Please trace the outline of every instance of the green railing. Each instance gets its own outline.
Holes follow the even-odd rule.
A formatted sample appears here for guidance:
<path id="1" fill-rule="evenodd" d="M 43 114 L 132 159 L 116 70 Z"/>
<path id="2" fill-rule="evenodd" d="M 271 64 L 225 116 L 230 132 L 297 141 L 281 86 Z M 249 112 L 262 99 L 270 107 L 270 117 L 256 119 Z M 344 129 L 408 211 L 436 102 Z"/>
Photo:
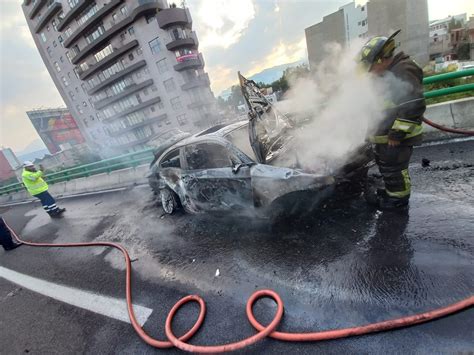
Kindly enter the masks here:
<path id="1" fill-rule="evenodd" d="M 474 69 L 469 69 L 465 70 L 459 70 L 459 71 L 435 75 L 424 78 L 423 83 L 425 85 L 436 83 L 438 82 L 450 80 L 474 75 Z M 442 96 L 457 93 L 465 92 L 469 91 L 474 90 L 474 82 L 469 84 L 465 84 L 429 91 L 424 93 L 425 98 L 430 98 Z"/>
<path id="2" fill-rule="evenodd" d="M 50 184 L 56 183 L 103 173 L 109 173 L 112 171 L 121 169 L 134 167 L 151 162 L 153 157 L 153 152 L 154 148 L 150 148 L 145 150 L 137 152 L 126 154 L 92 163 L 78 166 L 52 173 L 46 175 L 45 180 Z M 0 195 L 21 191 L 24 187 L 23 183 L 16 183 L 0 187 Z"/>
<path id="3" fill-rule="evenodd" d="M 153 147 L 142 151 L 123 155 L 93 163 L 79 166 L 53 173 L 47 175 L 45 179 L 48 183 L 52 184 L 102 173 L 109 173 L 112 171 L 126 168 L 135 167 L 139 165 L 151 162 L 153 155 Z M 474 69 L 467 69 L 454 72 L 436 75 L 424 78 L 423 83 L 425 85 L 448 80 L 469 76 L 474 76 Z M 424 94 L 425 98 L 431 98 L 456 93 L 474 90 L 474 84 L 466 84 L 429 91 Z M 24 189 L 23 183 L 16 183 L 0 187 L 0 195 L 16 192 Z"/>

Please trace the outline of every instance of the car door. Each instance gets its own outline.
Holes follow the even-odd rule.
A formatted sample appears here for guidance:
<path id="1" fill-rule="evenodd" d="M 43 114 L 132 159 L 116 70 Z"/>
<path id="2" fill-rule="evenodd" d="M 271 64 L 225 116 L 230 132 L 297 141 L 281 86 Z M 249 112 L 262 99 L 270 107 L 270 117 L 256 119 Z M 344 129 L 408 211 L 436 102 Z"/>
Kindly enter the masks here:
<path id="1" fill-rule="evenodd" d="M 206 142 L 188 145 L 184 149 L 185 164 L 182 176 L 182 181 L 183 185 L 186 190 L 186 195 L 191 198 L 195 208 L 202 211 L 236 210 L 251 207 L 253 203 L 250 179 L 250 170 L 249 166 L 239 166 L 240 160 L 228 148 L 225 144 L 213 142 Z"/>

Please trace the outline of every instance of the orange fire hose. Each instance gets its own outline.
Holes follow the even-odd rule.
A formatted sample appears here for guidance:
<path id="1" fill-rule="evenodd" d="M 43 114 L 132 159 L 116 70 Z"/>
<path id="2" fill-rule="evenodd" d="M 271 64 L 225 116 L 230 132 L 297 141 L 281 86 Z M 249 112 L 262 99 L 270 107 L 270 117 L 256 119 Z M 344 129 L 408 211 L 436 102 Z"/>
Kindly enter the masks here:
<path id="1" fill-rule="evenodd" d="M 439 130 L 451 133 L 461 134 L 470 136 L 474 136 L 474 131 L 453 128 L 440 125 L 424 117 L 423 118 L 423 122 Z"/>
<path id="2" fill-rule="evenodd" d="M 165 331 L 168 341 L 160 341 L 148 335 L 139 324 L 135 316 L 132 303 L 131 274 L 132 267 L 130 258 L 126 249 L 118 243 L 108 242 L 73 243 L 40 243 L 24 241 L 18 236 L 10 226 L 6 224 L 15 238 L 26 245 L 37 247 L 85 247 L 104 246 L 119 249 L 124 256 L 126 265 L 126 300 L 130 321 L 135 331 L 142 340 L 153 347 L 162 349 L 174 346 L 184 351 L 204 353 L 219 353 L 233 351 L 246 347 L 268 336 L 279 340 L 295 342 L 308 341 L 317 341 L 335 339 L 384 331 L 413 325 L 426 322 L 464 310 L 474 305 L 474 295 L 456 303 L 430 311 L 410 316 L 350 328 L 303 333 L 291 333 L 275 331 L 283 316 L 284 308 L 283 303 L 279 295 L 271 290 L 259 290 L 252 294 L 246 305 L 246 313 L 249 320 L 258 333 L 243 340 L 228 344 L 213 346 L 199 346 L 186 343 L 198 330 L 204 321 L 206 309 L 203 299 L 196 295 L 187 296 L 178 301 L 169 312 L 166 320 Z M 200 307 L 200 312 L 197 320 L 191 329 L 184 335 L 178 338 L 172 333 L 172 320 L 181 306 L 192 301 L 197 302 Z M 273 298 L 277 305 L 276 315 L 269 325 L 265 327 L 256 320 L 253 314 L 253 306 L 256 301 L 263 297 Z"/>

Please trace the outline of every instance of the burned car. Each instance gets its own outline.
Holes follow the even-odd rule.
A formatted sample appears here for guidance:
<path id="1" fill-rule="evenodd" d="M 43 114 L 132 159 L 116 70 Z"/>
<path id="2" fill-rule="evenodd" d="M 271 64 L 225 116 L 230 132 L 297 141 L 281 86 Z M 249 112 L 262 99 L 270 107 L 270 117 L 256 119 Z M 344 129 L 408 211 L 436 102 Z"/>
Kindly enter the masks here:
<path id="1" fill-rule="evenodd" d="M 340 170 L 340 176 L 324 174 L 316 171 L 307 171 L 298 166 L 297 156 L 292 163 L 289 157 L 294 156 L 291 143 L 292 130 L 299 129 L 288 118 L 277 111 L 261 94 L 255 83 L 239 75 L 243 94 L 249 108 L 249 120 L 228 124 L 215 126 L 190 137 L 179 137 L 173 142 L 163 146 L 155 152 L 155 158 L 150 166 L 149 183 L 155 193 L 159 194 L 164 212 L 170 214 L 181 207 L 187 212 L 194 213 L 216 211 L 248 211 L 252 209 L 264 212 L 289 211 L 297 205 L 311 196 L 311 201 L 316 201 L 312 194 L 320 194 L 324 191 L 331 191 L 341 182 L 366 171 L 370 158 L 364 154 L 357 154 L 357 158 Z M 278 166 L 282 160 L 288 166 Z"/>

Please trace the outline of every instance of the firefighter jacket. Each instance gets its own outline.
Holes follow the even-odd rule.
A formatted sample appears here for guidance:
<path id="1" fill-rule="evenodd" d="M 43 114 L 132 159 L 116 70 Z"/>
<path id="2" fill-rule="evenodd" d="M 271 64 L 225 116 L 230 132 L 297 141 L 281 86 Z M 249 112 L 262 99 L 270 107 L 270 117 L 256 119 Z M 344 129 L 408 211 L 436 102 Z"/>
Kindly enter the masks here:
<path id="1" fill-rule="evenodd" d="M 22 180 L 29 193 L 34 196 L 48 190 L 48 186 L 46 182 L 42 178 L 44 172 L 40 171 L 33 172 L 23 169 L 22 176 Z"/>
<path id="2" fill-rule="evenodd" d="M 410 57 L 402 52 L 400 52 L 394 58 L 387 72 L 383 77 L 387 80 L 389 87 L 389 91 L 385 106 L 384 118 L 377 130 L 374 136 L 370 139 L 373 143 L 384 144 L 388 142 L 388 139 L 399 141 L 404 145 L 412 145 L 421 143 L 422 137 L 422 121 L 426 106 L 423 93 L 423 71 Z"/>

